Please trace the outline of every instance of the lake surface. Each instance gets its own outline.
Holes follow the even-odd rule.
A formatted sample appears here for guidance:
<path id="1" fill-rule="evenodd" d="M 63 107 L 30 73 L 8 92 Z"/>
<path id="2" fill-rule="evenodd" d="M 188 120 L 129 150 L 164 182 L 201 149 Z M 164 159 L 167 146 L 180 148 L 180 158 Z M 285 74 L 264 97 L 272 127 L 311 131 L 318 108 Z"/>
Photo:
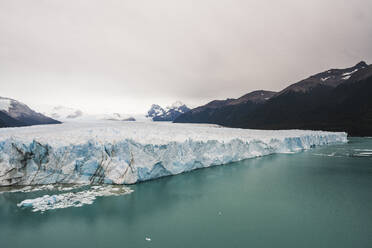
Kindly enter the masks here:
<path id="1" fill-rule="evenodd" d="M 24 200 L 58 192 L 44 191 L 25 193 L 0 193 L 0 246 L 5 248 L 22 247 L 32 248 L 41 247 L 175 247 L 256 247 L 328 247 L 354 247 L 363 248 L 372 247 L 372 138 L 351 138 L 348 144 L 318 148 L 296 154 L 273 155 L 186 173 L 130 186 L 134 192 L 126 195 L 103 197 L 98 198 L 90 205 L 38 212 L 32 212 L 32 208 L 19 208 L 16 204 Z"/>

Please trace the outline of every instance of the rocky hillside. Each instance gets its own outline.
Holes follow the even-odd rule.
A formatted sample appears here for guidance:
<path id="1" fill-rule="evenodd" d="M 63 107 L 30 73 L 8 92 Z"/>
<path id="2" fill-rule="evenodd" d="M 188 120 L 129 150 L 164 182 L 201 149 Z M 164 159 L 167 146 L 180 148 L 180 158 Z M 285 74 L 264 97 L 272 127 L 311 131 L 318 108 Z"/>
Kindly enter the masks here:
<path id="1" fill-rule="evenodd" d="M 28 107 L 28 106 L 20 102 L 10 98 L 0 97 L 0 127 L 11 127 L 28 126 L 32 125 L 53 124 L 57 124 L 61 122 L 55 120 L 44 115 L 36 112 Z"/>
<path id="2" fill-rule="evenodd" d="M 276 94 L 276 92 L 260 90 L 258 91 L 254 91 L 236 99 L 216 100 L 210 102 L 205 105 L 193 109 L 186 113 L 179 116 L 175 121 L 176 122 L 204 123 L 211 123 L 223 125 L 228 125 L 232 121 L 237 121 L 243 115 L 255 109 L 262 104 L 268 100 Z"/>
<path id="3" fill-rule="evenodd" d="M 231 127 L 262 129 L 306 129 L 340 131 L 345 131 L 354 136 L 372 136 L 372 66 L 362 61 L 354 66 L 349 68 L 341 69 L 330 69 L 324 72 L 319 73 L 301 81 L 291 85 L 279 92 L 273 95 L 264 101 L 254 103 L 250 101 L 239 103 L 234 105 L 228 104 L 233 101 L 230 99 L 212 104 L 215 108 L 207 108 L 208 104 L 204 106 L 191 110 L 188 114 L 184 114 L 178 117 L 174 122 L 198 122 L 213 123 Z M 205 110 L 201 114 L 197 110 L 201 108 Z"/>

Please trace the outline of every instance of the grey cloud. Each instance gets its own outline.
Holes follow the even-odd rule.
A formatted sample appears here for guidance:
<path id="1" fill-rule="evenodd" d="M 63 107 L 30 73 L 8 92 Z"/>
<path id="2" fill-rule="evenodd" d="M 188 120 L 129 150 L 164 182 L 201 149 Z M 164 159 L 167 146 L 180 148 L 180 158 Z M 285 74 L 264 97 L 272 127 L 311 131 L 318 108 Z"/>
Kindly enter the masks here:
<path id="1" fill-rule="evenodd" d="M 164 0 L 160 1 L 86 0 L 58 0 L 41 1 L 13 0 L 15 1 L 0 1 L 0 95 L 12 97 L 34 106 L 45 104 L 75 106 L 89 111 L 144 112 L 152 102 L 164 105 L 179 99 L 195 106 L 217 98 L 237 97 L 255 89 L 279 90 L 289 84 L 329 67 L 347 67 L 361 60 L 372 61 L 372 16 L 369 12 L 372 8 L 372 0 L 347 1 L 343 0 L 303 1 L 286 0 L 280 1 L 225 0 L 183 1 Z"/>

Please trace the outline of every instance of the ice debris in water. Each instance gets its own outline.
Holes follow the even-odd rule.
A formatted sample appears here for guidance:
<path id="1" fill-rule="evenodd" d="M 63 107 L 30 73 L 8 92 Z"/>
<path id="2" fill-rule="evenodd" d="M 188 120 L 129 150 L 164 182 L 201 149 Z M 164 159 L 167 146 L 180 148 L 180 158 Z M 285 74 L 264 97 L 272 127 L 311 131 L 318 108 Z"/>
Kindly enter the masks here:
<path id="1" fill-rule="evenodd" d="M 32 185 L 21 187 L 0 187 L 0 194 L 5 193 L 25 193 L 41 191 L 49 191 L 53 190 L 64 191 L 69 191 L 80 188 L 80 187 L 87 186 L 86 184 L 76 185 L 61 185 L 50 184 L 46 185 Z"/>
<path id="2" fill-rule="evenodd" d="M 353 150 L 357 152 L 352 155 L 356 156 L 363 157 L 368 157 L 372 156 L 372 150 L 370 149 L 355 149 Z"/>
<path id="3" fill-rule="evenodd" d="M 53 195 L 44 195 L 44 196 L 32 199 L 27 199 L 16 205 L 19 207 L 32 207 L 34 212 L 40 211 L 43 212 L 47 210 L 58 209 L 72 207 L 80 207 L 87 204 L 92 204 L 97 197 L 108 196 L 115 196 L 128 194 L 134 191 L 128 187 L 124 186 L 103 185 L 101 186 L 92 186 L 90 189 L 77 192 L 71 192 Z"/>
<path id="4" fill-rule="evenodd" d="M 151 241 L 151 238 L 147 237 L 144 239 L 149 242 Z"/>

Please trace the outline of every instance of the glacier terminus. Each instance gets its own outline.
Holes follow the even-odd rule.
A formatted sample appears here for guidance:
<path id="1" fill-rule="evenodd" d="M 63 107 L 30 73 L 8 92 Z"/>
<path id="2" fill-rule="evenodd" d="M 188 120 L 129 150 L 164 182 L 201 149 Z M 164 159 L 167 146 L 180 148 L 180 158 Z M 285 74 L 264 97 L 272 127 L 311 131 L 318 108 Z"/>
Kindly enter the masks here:
<path id="1" fill-rule="evenodd" d="M 257 130 L 226 128 L 215 125 L 162 123 L 150 122 L 120 122 L 98 121 L 93 123 L 67 123 L 52 125 L 0 129 L 0 186 L 20 185 L 67 184 L 132 184 L 143 181 L 181 173 L 196 169 L 229 163 L 255 157 L 278 153 L 292 153 L 318 146 L 347 142 L 347 134 L 342 132 L 307 131 L 299 130 Z"/>

